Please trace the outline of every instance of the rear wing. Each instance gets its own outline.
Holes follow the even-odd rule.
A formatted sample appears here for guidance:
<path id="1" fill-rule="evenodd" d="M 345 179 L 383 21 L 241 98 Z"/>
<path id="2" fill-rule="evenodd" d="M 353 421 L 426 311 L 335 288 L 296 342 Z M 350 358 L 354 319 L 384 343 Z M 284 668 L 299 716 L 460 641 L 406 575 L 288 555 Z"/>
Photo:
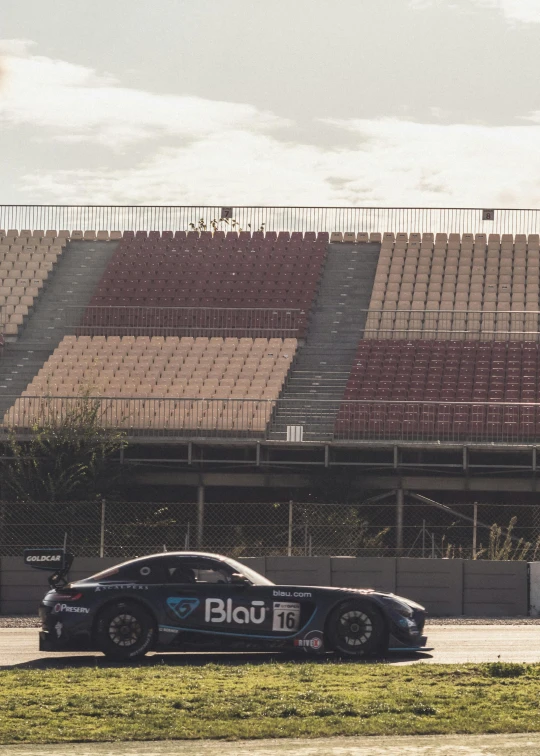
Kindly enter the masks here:
<path id="1" fill-rule="evenodd" d="M 61 548 L 44 548 L 42 549 L 26 549 L 23 556 L 25 565 L 41 570 L 48 571 L 52 573 L 48 578 L 49 585 L 53 588 L 57 588 L 64 587 L 68 582 L 66 578 L 75 557 Z"/>

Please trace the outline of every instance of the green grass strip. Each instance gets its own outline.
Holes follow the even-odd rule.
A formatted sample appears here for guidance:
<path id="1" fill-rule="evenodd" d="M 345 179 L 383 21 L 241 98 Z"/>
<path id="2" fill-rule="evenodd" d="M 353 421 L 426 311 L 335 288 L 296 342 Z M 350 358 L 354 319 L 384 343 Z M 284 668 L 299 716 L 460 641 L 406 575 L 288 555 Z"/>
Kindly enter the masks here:
<path id="1" fill-rule="evenodd" d="M 449 733 L 494 733 L 540 731 L 540 665 L 515 664 L 417 665 L 399 667 L 381 664 L 349 664 L 330 661 L 326 663 L 279 663 L 191 666 L 156 666 L 75 668 L 40 670 L 17 669 L 0 672 L 0 744 L 215 738 L 227 739 L 356 735 L 407 735 Z"/>

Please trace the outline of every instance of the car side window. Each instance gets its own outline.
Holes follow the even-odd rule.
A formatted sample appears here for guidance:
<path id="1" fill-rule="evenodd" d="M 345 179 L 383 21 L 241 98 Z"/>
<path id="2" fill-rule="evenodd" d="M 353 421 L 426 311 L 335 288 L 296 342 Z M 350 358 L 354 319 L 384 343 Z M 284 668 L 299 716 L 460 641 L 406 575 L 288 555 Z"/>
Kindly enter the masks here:
<path id="1" fill-rule="evenodd" d="M 106 581 L 108 582 L 130 582 L 146 584 L 159 584 L 165 582 L 165 568 L 161 560 L 152 560 L 137 562 L 127 565 L 119 570 L 117 574 Z"/>
<path id="2" fill-rule="evenodd" d="M 216 560 L 200 559 L 195 558 L 171 557 L 166 564 L 168 582 L 180 584 L 227 584 L 231 583 L 232 568 L 225 564 Z"/>

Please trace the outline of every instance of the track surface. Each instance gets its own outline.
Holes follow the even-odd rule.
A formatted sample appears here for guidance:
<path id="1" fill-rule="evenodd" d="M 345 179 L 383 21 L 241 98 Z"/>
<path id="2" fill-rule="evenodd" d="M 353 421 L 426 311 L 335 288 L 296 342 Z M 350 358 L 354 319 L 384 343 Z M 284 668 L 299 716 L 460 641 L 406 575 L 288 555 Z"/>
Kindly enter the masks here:
<path id="1" fill-rule="evenodd" d="M 430 625 L 426 628 L 429 646 L 434 647 L 432 651 L 412 656 L 391 655 L 390 662 L 396 664 L 425 663 L 454 663 L 508 661 L 521 662 L 540 662 L 540 627 L 536 625 Z M 33 628 L 0 629 L 0 670 L 15 666 L 36 667 L 83 666 L 89 664 L 95 665 L 96 659 L 104 659 L 99 653 L 78 653 L 62 654 L 42 653 L 38 651 L 38 630 Z M 220 658 L 229 662 L 234 661 L 240 663 L 262 661 L 271 655 L 265 654 L 254 654 L 177 653 L 173 654 L 149 654 L 144 663 L 154 663 L 162 660 L 169 664 L 182 665 L 192 664 L 198 665 L 216 661 Z"/>
<path id="2" fill-rule="evenodd" d="M 236 742 L 213 741 L 177 741 L 86 744 L 78 742 L 75 747 L 78 756 L 414 756 L 517 756 L 540 756 L 540 737 L 536 734 L 509 735 L 392 737 L 359 737 L 307 740 L 303 739 L 295 740 L 285 739 Z M 51 746 L 2 746 L 2 756 L 72 756 L 75 744 L 62 744 Z"/>

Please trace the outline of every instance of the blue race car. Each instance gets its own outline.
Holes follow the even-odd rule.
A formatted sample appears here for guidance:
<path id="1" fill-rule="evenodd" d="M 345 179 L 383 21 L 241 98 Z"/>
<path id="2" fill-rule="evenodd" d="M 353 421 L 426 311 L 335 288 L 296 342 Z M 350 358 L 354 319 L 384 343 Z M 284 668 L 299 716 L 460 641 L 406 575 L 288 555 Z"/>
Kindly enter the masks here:
<path id="1" fill-rule="evenodd" d="M 167 552 L 136 558 L 82 580 L 68 583 L 66 576 L 73 558 L 61 550 L 32 549 L 25 552 L 25 561 L 30 566 L 55 571 L 50 580 L 51 590 L 45 595 L 39 610 L 42 623 L 40 650 L 56 652 L 74 650 L 101 651 L 110 659 L 127 661 L 142 658 L 148 651 L 227 650 L 301 651 L 316 654 L 332 651 L 341 656 L 356 659 L 383 655 L 389 650 L 423 651 L 427 640 L 423 633 L 426 611 L 422 606 L 408 599 L 368 589 L 290 585 L 277 585 L 240 562 L 224 556 L 195 552 Z"/>

